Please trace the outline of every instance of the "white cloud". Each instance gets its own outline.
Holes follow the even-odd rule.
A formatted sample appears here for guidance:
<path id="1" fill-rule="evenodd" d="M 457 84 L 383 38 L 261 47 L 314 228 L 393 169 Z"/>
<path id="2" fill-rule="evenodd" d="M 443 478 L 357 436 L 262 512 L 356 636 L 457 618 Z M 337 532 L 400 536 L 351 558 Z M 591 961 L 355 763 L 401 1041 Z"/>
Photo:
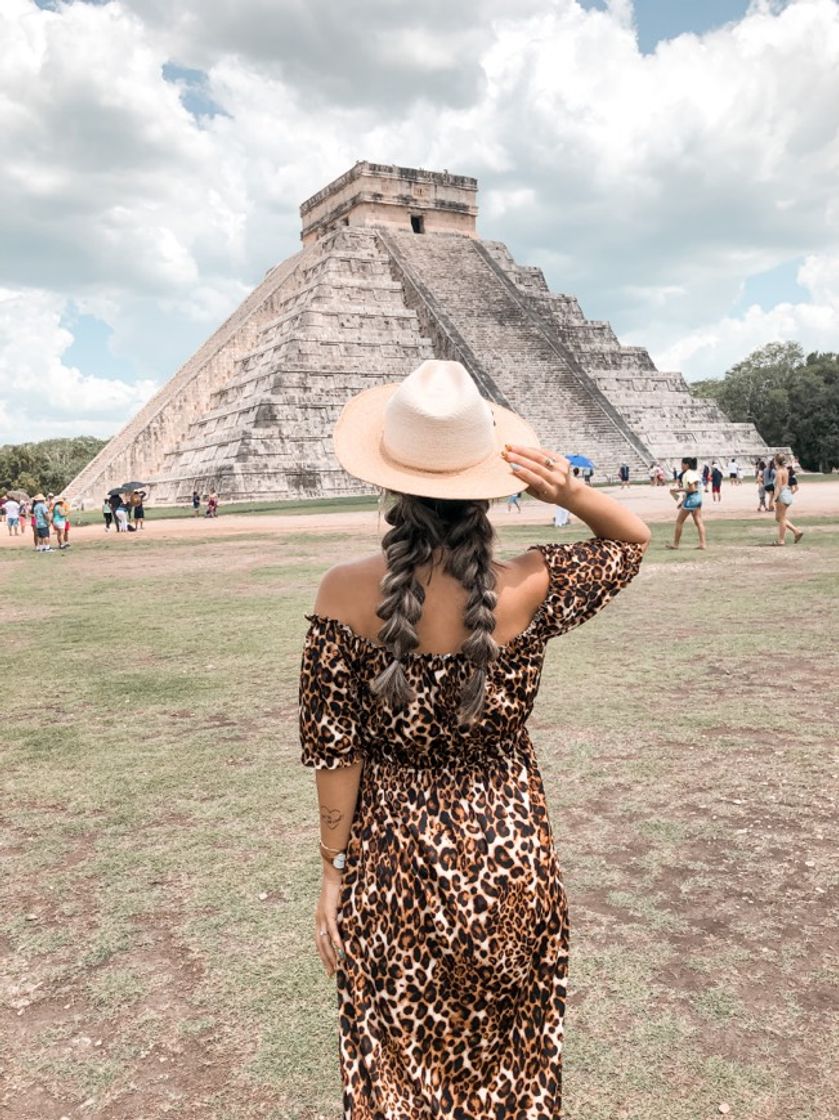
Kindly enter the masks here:
<path id="1" fill-rule="evenodd" d="M 14 292 L 0 289 L 0 443 L 21 442 L 57 434 L 79 434 L 108 435 L 113 431 L 113 416 L 130 417 L 151 395 L 157 386 L 151 380 L 133 383 L 83 374 L 78 368 L 64 363 L 63 356 L 73 342 L 73 334 L 61 324 L 63 302 L 60 297 L 44 291 Z"/>
<path id="2" fill-rule="evenodd" d="M 15 339 L 0 355 L 0 396 L 9 405 L 9 371 L 27 361 L 50 391 L 33 410 L 41 427 L 72 422 L 60 400 L 111 400 L 111 426 L 121 423 L 133 399 L 130 381 L 63 365 L 67 340 L 56 325 L 71 302 L 113 327 L 110 348 L 149 383 L 166 379 L 274 264 L 298 248 L 298 203 L 360 158 L 458 171 L 479 176 L 482 235 L 507 242 L 521 264 L 541 264 L 554 290 L 575 292 L 591 318 L 609 318 L 624 341 L 647 345 L 655 357 L 694 376 L 716 373 L 771 337 L 798 337 L 806 348 L 839 349 L 836 314 L 839 207 L 834 186 L 839 144 L 839 5 L 833 0 L 755 3 L 744 20 L 701 36 L 683 35 L 643 56 L 636 45 L 630 0 L 613 0 L 606 10 L 584 10 L 573 0 L 362 0 L 348 23 L 342 0 L 114 0 L 109 5 L 68 4 L 46 13 L 27 0 L 3 0 L 0 20 L 0 284 L 14 293 L 32 329 L 28 359 Z M 733 312 L 746 278 L 806 257 L 799 278 L 810 299 Z M 205 70 L 204 93 L 227 114 L 197 119 L 183 106 L 179 84 L 163 80 L 164 64 Z"/>
<path id="3" fill-rule="evenodd" d="M 836 352 L 839 348 L 839 255 L 811 255 L 798 270 L 797 282 L 811 294 L 810 302 L 781 302 L 767 309 L 755 304 L 738 317 L 725 316 L 716 322 L 703 325 L 672 342 L 653 356 L 660 368 L 667 370 L 690 367 L 694 377 L 713 376 L 729 368 L 753 350 L 769 342 L 807 339 L 806 349 Z"/>

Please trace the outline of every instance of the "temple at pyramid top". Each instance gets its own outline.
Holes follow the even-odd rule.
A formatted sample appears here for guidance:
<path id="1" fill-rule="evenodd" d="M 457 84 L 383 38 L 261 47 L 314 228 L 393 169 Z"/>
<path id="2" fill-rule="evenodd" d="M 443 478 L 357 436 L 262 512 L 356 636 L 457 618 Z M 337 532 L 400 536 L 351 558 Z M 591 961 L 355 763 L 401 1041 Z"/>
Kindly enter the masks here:
<path id="1" fill-rule="evenodd" d="M 358 161 L 352 168 L 300 205 L 302 223 L 301 240 L 306 246 L 344 226 L 387 226 L 417 233 L 454 233 L 477 237 L 476 224 L 478 183 L 474 177 Z"/>

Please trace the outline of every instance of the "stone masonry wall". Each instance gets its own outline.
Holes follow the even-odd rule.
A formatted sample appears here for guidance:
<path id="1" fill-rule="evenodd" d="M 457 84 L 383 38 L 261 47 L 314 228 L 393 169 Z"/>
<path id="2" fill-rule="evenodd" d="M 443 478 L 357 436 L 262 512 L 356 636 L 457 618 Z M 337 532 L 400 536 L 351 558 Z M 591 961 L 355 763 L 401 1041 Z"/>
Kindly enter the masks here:
<path id="1" fill-rule="evenodd" d="M 271 313 L 272 300 L 305 257 L 305 249 L 269 271 L 264 280 L 233 314 L 222 324 L 204 344 L 65 489 L 64 493 L 75 504 L 98 503 L 109 489 L 131 479 L 150 481 L 157 478 L 171 449 L 206 408 L 211 393 L 230 378 L 237 356 L 252 345 L 262 320 Z M 155 489 L 155 500 L 168 500 L 165 492 Z"/>
<path id="2" fill-rule="evenodd" d="M 213 394 L 205 411 L 166 460 L 162 487 L 169 499 L 185 501 L 194 486 L 218 489 L 222 500 L 276 499 L 365 493 L 372 488 L 344 474 L 332 454 L 331 431 L 345 401 L 368 386 L 401 379 L 433 352 L 415 313 L 404 305 L 401 286 L 392 279 L 387 255 L 373 231 L 348 227 L 318 241 L 277 300 L 274 316 L 263 324 L 254 346 L 236 364 L 235 376 Z"/>

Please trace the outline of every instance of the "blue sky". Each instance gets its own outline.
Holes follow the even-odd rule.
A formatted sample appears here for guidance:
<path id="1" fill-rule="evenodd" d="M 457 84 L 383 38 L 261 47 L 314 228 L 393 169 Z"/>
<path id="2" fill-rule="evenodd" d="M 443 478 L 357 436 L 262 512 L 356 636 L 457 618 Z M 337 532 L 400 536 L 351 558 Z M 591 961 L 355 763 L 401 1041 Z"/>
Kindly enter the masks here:
<path id="1" fill-rule="evenodd" d="M 640 49 L 646 53 L 652 53 L 659 41 L 673 38 L 684 33 L 702 34 L 727 23 L 741 19 L 748 9 L 750 0 L 634 0 L 634 13 Z M 608 10 L 607 0 L 583 0 L 583 6 L 590 9 Z"/>
<path id="2" fill-rule="evenodd" d="M 646 346 L 661 368 L 682 369 L 689 378 L 717 375 L 765 341 L 795 337 L 808 349 L 839 349 L 839 221 L 834 180 L 839 154 L 839 14 L 838 0 L 460 0 L 358 0 L 348 23 L 343 0 L 238 0 L 120 0 L 111 3 L 3 0 L 0 23 L 0 442 L 80 431 L 109 435 L 198 347 L 270 268 L 299 247 L 299 203 L 359 159 L 461 171 L 479 177 L 480 234 L 506 243 L 520 263 L 541 266 L 553 290 L 575 293 L 589 318 L 609 320 L 625 343 Z"/>
<path id="3" fill-rule="evenodd" d="M 646 53 L 652 53 L 660 41 L 686 33 L 700 34 L 741 18 L 749 7 L 749 0 L 635 0 L 634 11 L 639 47 Z M 112 329 L 99 318 L 81 313 L 74 307 L 69 307 L 62 322 L 71 327 L 75 341 L 65 355 L 66 360 L 83 368 L 96 370 L 103 375 L 135 379 L 151 373 L 129 355 L 117 356 L 111 350 Z M 178 88 L 182 104 L 199 121 L 225 113 L 210 94 L 208 77 L 205 72 L 168 61 L 162 67 L 163 78 Z M 791 261 L 749 279 L 732 310 L 744 309 L 753 301 L 770 306 L 801 291 L 794 278 L 799 262 Z M 608 10 L 607 0 L 582 0 L 582 8 Z M 53 7 L 56 0 L 35 0 L 42 7 Z M 104 3 L 108 0 L 81 0 L 87 3 Z"/>

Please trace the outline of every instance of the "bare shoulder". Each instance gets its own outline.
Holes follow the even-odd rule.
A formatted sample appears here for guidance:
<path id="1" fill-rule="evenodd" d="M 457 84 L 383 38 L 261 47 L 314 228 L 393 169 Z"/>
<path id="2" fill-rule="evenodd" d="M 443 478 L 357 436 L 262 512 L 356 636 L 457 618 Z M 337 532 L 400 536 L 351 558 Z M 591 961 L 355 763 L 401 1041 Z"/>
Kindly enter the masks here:
<path id="1" fill-rule="evenodd" d="M 381 580 L 385 573 L 385 560 L 382 552 L 336 564 L 324 574 L 319 585 L 314 607 L 314 612 L 325 617 L 335 618 L 353 627 L 370 613 L 371 604 L 374 612 L 378 599 Z"/>
<path id="2" fill-rule="evenodd" d="M 539 548 L 533 548 L 504 562 L 499 583 L 502 588 L 514 590 L 526 601 L 537 605 L 547 594 L 549 583 L 549 573 L 543 556 Z"/>

